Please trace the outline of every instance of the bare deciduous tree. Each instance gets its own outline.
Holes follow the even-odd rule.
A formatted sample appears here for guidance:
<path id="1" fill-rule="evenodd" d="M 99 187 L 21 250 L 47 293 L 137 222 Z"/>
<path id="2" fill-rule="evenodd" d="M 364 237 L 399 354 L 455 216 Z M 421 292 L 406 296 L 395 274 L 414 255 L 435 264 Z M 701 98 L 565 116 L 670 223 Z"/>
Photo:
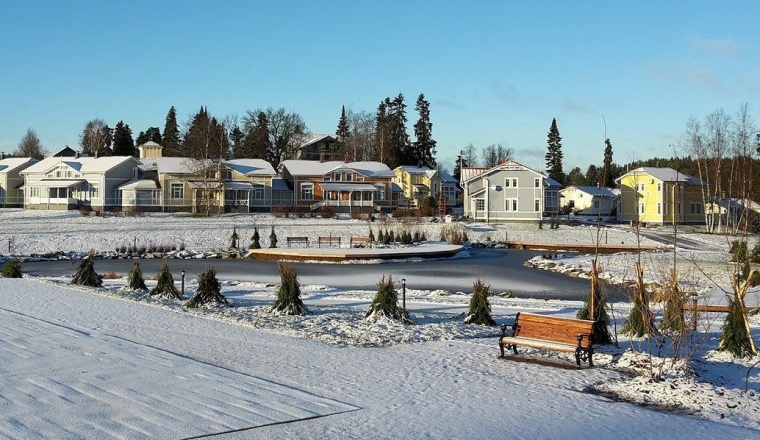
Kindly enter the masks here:
<path id="1" fill-rule="evenodd" d="M 43 159 L 46 153 L 35 131 L 30 127 L 22 138 L 18 145 L 15 155 L 22 157 L 31 157 L 37 159 Z"/>
<path id="2" fill-rule="evenodd" d="M 105 122 L 101 119 L 94 119 L 87 122 L 79 138 L 81 147 L 83 152 L 89 155 L 97 157 L 110 154 L 110 148 L 112 141 L 112 135 L 111 130 Z"/>

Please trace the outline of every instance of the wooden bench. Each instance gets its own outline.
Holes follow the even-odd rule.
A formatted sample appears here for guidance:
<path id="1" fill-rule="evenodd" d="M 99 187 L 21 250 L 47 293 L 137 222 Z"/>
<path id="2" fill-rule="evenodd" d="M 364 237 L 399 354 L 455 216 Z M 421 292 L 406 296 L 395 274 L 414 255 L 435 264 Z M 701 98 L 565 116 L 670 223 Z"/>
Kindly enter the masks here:
<path id="1" fill-rule="evenodd" d="M 341 242 L 341 237 L 327 236 L 323 237 L 318 237 L 318 247 L 322 247 L 323 244 L 329 246 L 335 245 L 339 247 Z"/>
<path id="2" fill-rule="evenodd" d="M 306 247 L 309 247 L 309 242 L 308 237 L 287 237 L 287 245 L 290 249 L 292 243 L 293 244 L 305 244 Z"/>
<path id="3" fill-rule="evenodd" d="M 593 368 L 593 349 L 591 337 L 593 330 L 594 321 L 550 316 L 521 312 L 516 315 L 511 337 L 506 335 L 507 325 L 501 325 L 502 333 L 499 342 L 501 357 L 505 357 L 505 349 L 512 349 L 516 355 L 518 345 L 527 347 L 574 353 L 577 368 L 581 368 L 581 361 L 587 361 L 589 366 Z"/>
<path id="4" fill-rule="evenodd" d="M 371 246 L 372 242 L 371 238 L 368 236 L 352 236 L 350 239 L 350 247 L 354 247 L 356 245 L 360 245 L 363 247 L 367 246 Z"/>

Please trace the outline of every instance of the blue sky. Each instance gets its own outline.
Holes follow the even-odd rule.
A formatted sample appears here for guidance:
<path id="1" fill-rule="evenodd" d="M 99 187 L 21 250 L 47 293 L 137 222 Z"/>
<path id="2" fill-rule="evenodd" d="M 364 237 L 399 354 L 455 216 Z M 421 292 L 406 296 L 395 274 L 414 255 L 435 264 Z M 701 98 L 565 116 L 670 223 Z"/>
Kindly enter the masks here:
<path id="1" fill-rule="evenodd" d="M 29 126 L 35 130 L 48 151 L 78 144 L 78 135 L 89 119 L 102 118 L 112 127 L 121 119 L 137 134 L 151 126 L 163 127 L 167 110 L 174 105 L 182 123 L 204 104 L 213 116 L 241 115 L 256 108 L 279 107 L 301 114 L 311 132 L 335 133 L 341 106 L 374 113 L 381 99 L 403 93 L 408 104 L 409 134 L 417 117 L 413 110 L 416 97 L 423 92 L 430 103 L 434 139 L 438 141 L 438 159 L 452 169 L 457 152 L 470 142 L 479 148 L 496 143 L 515 149 L 515 160 L 544 171 L 547 134 L 553 117 L 563 138 L 564 171 L 602 162 L 605 130 L 613 144 L 616 163 L 672 154 L 691 115 L 699 119 L 720 108 L 733 115 L 742 103 L 749 103 L 755 115 L 760 111 L 760 35 L 757 30 L 760 2 L 592 1 L 477 1 L 210 1 L 0 1 L 0 151 L 12 152 Z"/>

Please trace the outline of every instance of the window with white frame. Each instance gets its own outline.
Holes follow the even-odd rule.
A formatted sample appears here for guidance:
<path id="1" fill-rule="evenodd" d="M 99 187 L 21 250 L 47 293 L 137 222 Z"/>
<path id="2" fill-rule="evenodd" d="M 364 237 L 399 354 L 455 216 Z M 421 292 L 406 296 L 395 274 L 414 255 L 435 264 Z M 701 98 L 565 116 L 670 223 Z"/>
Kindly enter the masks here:
<path id="1" fill-rule="evenodd" d="M 534 210 L 535 212 L 539 212 L 541 211 L 541 207 L 540 206 L 541 200 L 537 198 L 535 199 L 534 200 Z"/>
<path id="2" fill-rule="evenodd" d="M 513 198 L 509 199 L 505 199 L 505 211 L 512 212 L 514 212 L 518 210 L 518 200 Z"/>
<path id="3" fill-rule="evenodd" d="M 658 192 L 662 191 L 662 183 L 657 183 L 657 190 Z"/>
<path id="4" fill-rule="evenodd" d="M 302 183 L 301 185 L 300 198 L 303 200 L 313 200 L 314 198 L 314 187 L 312 183 Z"/>
<path id="5" fill-rule="evenodd" d="M 594 200 L 593 203 L 593 208 L 598 209 L 600 208 L 600 201 L 598 200 Z"/>
<path id="6" fill-rule="evenodd" d="M 657 205 L 657 213 L 658 215 L 662 213 L 662 203 L 658 202 Z"/>
<path id="7" fill-rule="evenodd" d="M 511 187 L 516 188 L 518 185 L 518 179 L 516 178 L 509 178 L 509 177 L 505 179 L 505 187 Z"/>
<path id="8" fill-rule="evenodd" d="M 253 200 L 263 200 L 265 196 L 265 190 L 264 185 L 258 184 L 254 184 L 251 192 Z"/>
<path id="9" fill-rule="evenodd" d="M 95 198 L 100 197 L 99 194 L 99 187 L 98 183 L 90 183 L 89 192 L 90 199 L 91 198 Z"/>
<path id="10" fill-rule="evenodd" d="M 540 180 L 542 179 L 538 178 L 535 178 L 534 181 L 534 187 L 536 188 L 540 188 Z"/>
<path id="11" fill-rule="evenodd" d="M 639 206 L 639 212 L 640 214 L 644 214 L 645 212 L 645 205 L 644 203 L 640 203 Z"/>
<path id="12" fill-rule="evenodd" d="M 483 199 L 475 199 L 476 203 L 476 209 L 477 211 L 481 211 L 485 210 L 485 200 Z"/>
<path id="13" fill-rule="evenodd" d="M 353 174 L 351 173 L 346 173 L 345 177 L 346 177 L 345 181 L 351 181 L 355 180 L 353 178 Z"/>
<path id="14" fill-rule="evenodd" d="M 642 182 L 637 184 L 638 188 L 638 191 L 643 192 L 645 189 L 645 184 Z"/>
<path id="15" fill-rule="evenodd" d="M 174 199 L 184 199 L 184 184 L 180 182 L 172 182 L 170 185 L 171 198 Z"/>

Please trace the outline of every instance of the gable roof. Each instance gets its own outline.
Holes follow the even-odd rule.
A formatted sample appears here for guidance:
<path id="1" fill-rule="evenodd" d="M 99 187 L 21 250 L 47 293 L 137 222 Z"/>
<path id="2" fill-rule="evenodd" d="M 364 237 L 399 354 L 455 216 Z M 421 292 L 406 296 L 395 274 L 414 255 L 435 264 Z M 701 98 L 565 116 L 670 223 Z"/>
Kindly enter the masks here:
<path id="1" fill-rule="evenodd" d="M 464 182 L 473 178 L 487 171 L 489 169 L 486 167 L 463 167 L 461 171 L 460 178 L 460 182 Z"/>
<path id="2" fill-rule="evenodd" d="M 402 165 L 395 168 L 394 171 L 401 169 L 408 173 L 413 175 L 420 174 L 426 174 L 433 170 L 427 166 Z"/>
<path id="3" fill-rule="evenodd" d="M 337 142 L 337 137 L 327 134 L 304 133 L 300 137 L 300 143 L 297 149 L 302 149 L 319 142 L 325 140 L 332 142 Z"/>
<path id="4" fill-rule="evenodd" d="M 200 163 L 198 160 L 185 157 L 161 157 L 159 158 L 152 158 L 148 159 L 144 158 L 140 160 L 141 163 L 140 168 L 145 171 L 156 171 L 163 174 L 192 174 L 198 171 Z"/>
<path id="5" fill-rule="evenodd" d="M 226 160 L 222 162 L 225 166 L 246 176 L 255 176 L 259 175 L 268 176 L 273 176 L 277 174 L 271 164 L 265 160 L 261 159 L 247 159 L 240 159 Z"/>
<path id="6" fill-rule="evenodd" d="M 0 160 L 0 173 L 9 173 L 25 165 L 30 164 L 30 165 L 38 162 L 38 160 L 30 157 L 24 158 L 8 158 Z"/>
<path id="7" fill-rule="evenodd" d="M 561 184 L 555 180 L 531 168 L 513 160 L 508 160 L 496 166 L 476 174 L 475 172 L 462 182 L 467 182 L 481 176 L 488 175 L 504 170 L 518 168 L 522 171 L 528 171 L 533 173 L 540 177 L 546 179 L 545 186 L 550 187 L 561 187 Z M 464 170 L 468 169 L 463 167 L 463 176 L 464 174 Z"/>
<path id="8" fill-rule="evenodd" d="M 387 165 L 380 162 L 368 161 L 351 162 L 335 161 L 328 161 L 322 162 L 318 161 L 298 160 L 286 160 L 280 163 L 281 169 L 286 169 L 292 176 L 322 176 L 334 171 L 341 169 L 348 169 L 356 171 L 368 177 L 393 177 L 394 174 Z"/>
<path id="9" fill-rule="evenodd" d="M 75 157 L 78 153 L 70 147 L 69 146 L 65 146 L 60 150 L 51 154 L 49 157 Z"/>
<path id="10" fill-rule="evenodd" d="M 696 177 L 681 173 L 669 167 L 640 167 L 626 173 L 614 181 L 619 182 L 624 178 L 630 175 L 636 175 L 647 174 L 663 182 L 670 182 L 685 183 L 693 185 L 702 185 L 702 182 Z"/>
<path id="11" fill-rule="evenodd" d="M 132 161 L 134 166 L 138 166 L 139 162 L 138 160 L 131 156 L 102 156 L 92 160 L 79 162 L 81 163 L 81 173 L 104 173 L 126 162 Z"/>

